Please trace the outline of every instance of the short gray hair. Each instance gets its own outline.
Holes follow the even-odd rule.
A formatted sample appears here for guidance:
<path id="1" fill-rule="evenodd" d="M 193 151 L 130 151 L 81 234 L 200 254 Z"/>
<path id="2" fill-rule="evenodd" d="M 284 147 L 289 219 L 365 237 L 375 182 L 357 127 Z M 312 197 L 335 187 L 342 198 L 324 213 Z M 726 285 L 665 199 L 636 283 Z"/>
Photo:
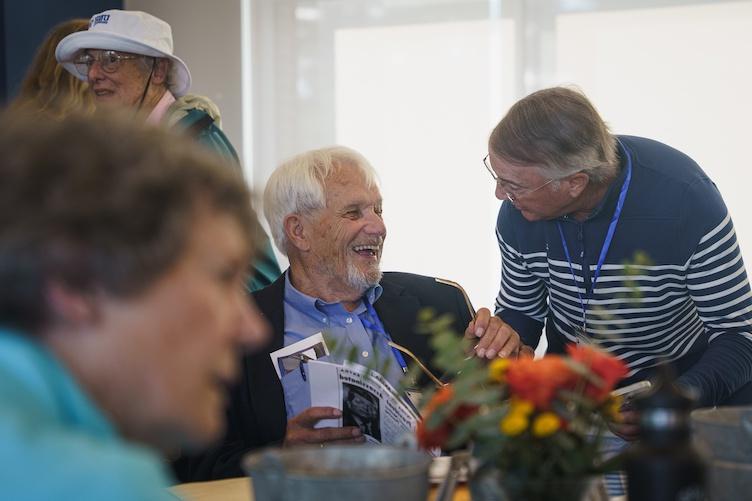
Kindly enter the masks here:
<path id="1" fill-rule="evenodd" d="M 505 116 L 494 129 L 489 139 L 489 150 L 506 161 L 515 165 L 536 167 L 547 178 L 560 179 L 580 171 L 587 173 L 593 182 L 599 183 L 613 175 L 617 168 L 616 140 L 592 104 L 580 91 L 562 87 L 555 87 L 534 92 L 513 105 Z"/>
<path id="2" fill-rule="evenodd" d="M 325 185 L 326 179 L 340 168 L 350 166 L 360 172 L 369 188 L 379 183 L 376 172 L 369 162 L 358 151 L 342 146 L 334 146 L 326 148 L 311 150 L 296 156 L 277 167 L 267 182 L 264 192 L 264 212 L 277 248 L 286 255 L 288 242 L 285 234 L 284 220 L 288 215 L 295 214 L 307 215 L 326 206 Z"/>
<path id="3" fill-rule="evenodd" d="M 174 81 L 173 64 L 171 60 L 167 58 L 163 58 L 141 54 L 135 54 L 140 57 L 137 59 L 140 72 L 146 77 L 155 69 L 156 65 L 162 61 L 166 62 L 164 87 L 170 89 Z"/>

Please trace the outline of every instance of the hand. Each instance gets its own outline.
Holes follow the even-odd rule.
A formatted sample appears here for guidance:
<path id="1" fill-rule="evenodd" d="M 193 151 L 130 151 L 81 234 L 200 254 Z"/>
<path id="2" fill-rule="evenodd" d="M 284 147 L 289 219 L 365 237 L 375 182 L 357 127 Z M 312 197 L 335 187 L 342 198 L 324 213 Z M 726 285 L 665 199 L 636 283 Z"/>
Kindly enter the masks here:
<path id="1" fill-rule="evenodd" d="M 321 419 L 335 419 L 341 417 L 341 411 L 331 407 L 310 407 L 295 417 L 289 420 L 287 424 L 287 429 L 283 445 L 284 447 L 308 444 L 341 443 L 355 443 L 365 441 L 359 427 L 344 427 L 336 428 L 332 427 L 320 428 L 313 428 Z"/>
<path id="2" fill-rule="evenodd" d="M 473 348 L 477 357 L 481 358 L 492 359 L 497 356 L 501 358 L 518 356 L 523 347 L 519 335 L 507 324 L 498 317 L 491 314 L 487 308 L 481 308 L 477 313 L 475 319 L 470 322 L 465 332 L 465 337 L 473 339 L 481 338 Z M 528 346 L 526 350 L 531 350 Z"/>
<path id="3" fill-rule="evenodd" d="M 609 428 L 614 434 L 627 441 L 634 441 L 638 438 L 639 432 L 639 413 L 633 409 L 629 401 L 625 401 L 622 405 L 620 411 L 621 418 L 620 422 L 609 422 L 608 424 Z"/>

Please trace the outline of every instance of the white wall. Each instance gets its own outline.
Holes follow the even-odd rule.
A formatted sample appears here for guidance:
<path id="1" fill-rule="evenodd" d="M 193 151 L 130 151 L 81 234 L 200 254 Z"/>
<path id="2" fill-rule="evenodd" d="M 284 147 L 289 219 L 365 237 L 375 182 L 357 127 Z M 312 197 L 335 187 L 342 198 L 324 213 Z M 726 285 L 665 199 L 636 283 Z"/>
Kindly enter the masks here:
<path id="1" fill-rule="evenodd" d="M 752 199 L 746 194 L 752 179 L 746 147 L 750 133 L 752 73 L 752 1 L 652 0 L 395 0 L 388 2 L 357 0 L 125 0 L 126 8 L 147 10 L 172 24 L 177 54 L 186 60 L 194 76 L 193 92 L 209 96 L 221 106 L 226 132 L 242 156 L 242 120 L 241 15 L 249 15 L 242 7 L 253 5 L 254 109 L 254 134 L 253 171 L 247 161 L 247 176 L 261 184 L 279 161 L 304 149 L 340 142 L 362 150 L 382 174 L 390 234 L 384 258 L 384 267 L 446 276 L 466 284 L 476 305 L 490 305 L 497 289 L 499 257 L 492 233 L 497 205 L 481 163 L 489 130 L 502 115 L 509 102 L 537 88 L 563 83 L 579 84 L 616 132 L 642 135 L 667 142 L 694 157 L 719 186 L 733 216 L 747 266 L 752 266 Z"/>
<path id="2" fill-rule="evenodd" d="M 716 183 L 731 213 L 748 273 L 752 270 L 752 202 L 749 194 L 752 178 L 752 167 L 747 145 L 750 141 L 752 109 L 752 65 L 749 61 L 752 50 L 752 0 L 643 9 L 560 15 L 557 20 L 557 80 L 562 83 L 575 83 L 589 96 L 615 132 L 649 137 L 666 143 L 691 156 Z"/>
<path id="3" fill-rule="evenodd" d="M 515 33 L 509 22 L 479 20 L 338 30 L 334 41 L 335 63 L 336 142 L 356 148 L 371 161 L 381 177 L 384 200 L 384 217 L 388 230 L 382 265 L 385 270 L 406 271 L 456 280 L 466 289 L 475 307 L 491 306 L 499 285 L 500 261 L 494 230 L 500 202 L 494 198 L 495 183 L 480 161 L 487 152 L 487 135 L 509 103 L 504 101 L 502 90 L 511 98 L 512 72 L 497 73 L 497 60 L 514 67 L 513 54 L 500 49 L 509 46 Z"/>

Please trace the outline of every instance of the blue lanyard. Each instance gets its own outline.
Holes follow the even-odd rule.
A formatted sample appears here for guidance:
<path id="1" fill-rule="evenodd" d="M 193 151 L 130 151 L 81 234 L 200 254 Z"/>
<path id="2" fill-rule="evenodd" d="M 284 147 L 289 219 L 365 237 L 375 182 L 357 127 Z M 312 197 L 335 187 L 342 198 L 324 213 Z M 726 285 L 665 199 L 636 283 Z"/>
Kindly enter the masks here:
<path id="1" fill-rule="evenodd" d="M 631 156 L 622 143 L 617 140 L 625 153 L 627 162 L 625 179 L 622 185 L 614 213 L 611 219 L 606 236 L 601 249 L 592 282 L 590 290 L 586 292 L 586 296 L 585 301 L 580 293 L 567 244 L 562 228 L 561 223 L 557 220 L 557 224 L 563 248 L 574 283 L 582 309 L 582 335 L 586 334 L 587 320 L 586 314 L 589 302 L 593 295 L 600 272 L 611 244 L 620 217 L 631 180 L 632 172 L 632 165 Z"/>
<path id="2" fill-rule="evenodd" d="M 367 310 L 367 314 L 360 317 L 364 326 L 377 334 L 382 336 L 387 342 L 392 340 L 388 333 L 386 331 L 370 301 L 364 298 L 363 300 L 366 305 Z M 390 347 L 404 374 L 408 372 L 408 367 L 400 351 L 393 347 Z"/>

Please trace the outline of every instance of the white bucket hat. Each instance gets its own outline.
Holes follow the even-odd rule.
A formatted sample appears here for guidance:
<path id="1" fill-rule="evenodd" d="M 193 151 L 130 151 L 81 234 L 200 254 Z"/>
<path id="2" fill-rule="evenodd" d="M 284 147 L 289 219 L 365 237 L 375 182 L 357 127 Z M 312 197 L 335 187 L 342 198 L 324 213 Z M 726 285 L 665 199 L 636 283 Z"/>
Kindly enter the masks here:
<path id="1" fill-rule="evenodd" d="M 57 61 L 68 71 L 81 80 L 87 80 L 87 74 L 79 72 L 72 61 L 82 49 L 115 50 L 153 57 L 167 58 L 172 61 L 170 79 L 170 91 L 176 96 L 183 96 L 188 90 L 191 83 L 191 75 L 185 63 L 179 58 L 173 55 L 173 43 L 170 25 L 158 18 L 147 13 L 139 11 L 107 10 L 92 17 L 87 31 L 72 33 L 61 40 L 57 46 L 55 54 Z"/>

